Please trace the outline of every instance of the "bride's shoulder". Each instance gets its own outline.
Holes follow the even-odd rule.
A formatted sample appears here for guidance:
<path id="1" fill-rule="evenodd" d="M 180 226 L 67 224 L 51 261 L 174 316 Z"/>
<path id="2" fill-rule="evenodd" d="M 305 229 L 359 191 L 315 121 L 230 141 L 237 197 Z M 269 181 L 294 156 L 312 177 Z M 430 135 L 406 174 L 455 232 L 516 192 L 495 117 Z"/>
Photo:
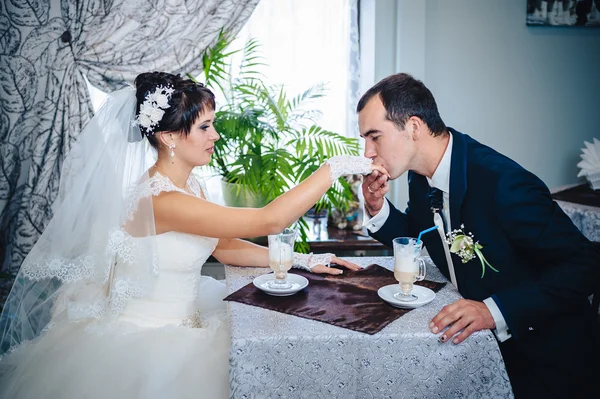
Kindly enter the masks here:
<path id="1" fill-rule="evenodd" d="M 172 183 L 171 180 L 165 177 L 159 173 L 156 173 L 151 176 L 149 176 L 138 183 L 138 184 L 134 189 L 132 193 L 133 199 L 138 198 L 150 196 L 157 196 L 163 192 L 183 191 Z"/>
<path id="2" fill-rule="evenodd" d="M 204 197 L 206 200 L 207 198 L 206 188 L 203 182 L 196 176 L 192 173 L 189 178 L 187 184 L 189 188 L 195 196 L 200 197 Z"/>
<path id="3" fill-rule="evenodd" d="M 186 197 L 191 194 L 196 197 L 207 199 L 206 190 L 202 182 L 191 174 L 187 182 L 187 189 L 185 190 L 178 187 L 168 178 L 158 172 L 148 176 L 137 185 L 133 190 L 130 196 L 130 203 L 135 208 L 142 198 L 152 198 L 153 203 L 157 206 L 157 201 L 162 203 L 162 200 L 169 201 L 173 199 L 172 195 L 184 194 Z"/>
<path id="4" fill-rule="evenodd" d="M 150 198 L 154 199 L 160 197 L 160 193 L 185 192 L 173 184 L 169 179 L 158 173 L 153 175 L 144 177 L 137 185 L 132 188 L 131 192 L 127 195 L 128 199 L 128 208 L 133 209 L 137 208 L 140 201 L 145 198 Z"/>

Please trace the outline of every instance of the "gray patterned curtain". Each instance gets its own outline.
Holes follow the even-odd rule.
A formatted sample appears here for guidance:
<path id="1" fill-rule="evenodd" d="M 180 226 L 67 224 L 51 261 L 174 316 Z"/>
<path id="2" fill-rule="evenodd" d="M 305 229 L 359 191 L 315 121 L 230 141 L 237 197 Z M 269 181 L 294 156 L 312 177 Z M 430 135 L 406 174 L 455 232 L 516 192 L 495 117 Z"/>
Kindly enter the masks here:
<path id="1" fill-rule="evenodd" d="M 2 263 L 0 279 L 0 307 L 22 262 L 52 216 L 51 206 L 56 197 L 62 162 L 72 142 L 93 113 L 84 76 L 94 85 L 106 91 L 112 91 L 132 82 L 138 73 L 158 70 L 176 73 L 199 72 L 202 66 L 200 56 L 215 40 L 222 29 L 235 35 L 251 14 L 259 0 L 5 0 L 0 3 L 0 168 L 0 259 Z"/>

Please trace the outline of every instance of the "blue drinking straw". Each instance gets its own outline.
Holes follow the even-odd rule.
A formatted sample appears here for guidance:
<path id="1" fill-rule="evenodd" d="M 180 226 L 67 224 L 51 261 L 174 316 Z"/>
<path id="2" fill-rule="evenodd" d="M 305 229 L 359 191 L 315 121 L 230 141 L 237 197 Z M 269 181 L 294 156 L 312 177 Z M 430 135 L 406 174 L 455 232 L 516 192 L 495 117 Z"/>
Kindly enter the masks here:
<path id="1" fill-rule="evenodd" d="M 437 226 L 432 226 L 432 227 L 422 231 L 419 234 L 416 242 L 417 246 L 419 244 L 421 240 L 421 236 L 424 234 L 437 229 Z"/>

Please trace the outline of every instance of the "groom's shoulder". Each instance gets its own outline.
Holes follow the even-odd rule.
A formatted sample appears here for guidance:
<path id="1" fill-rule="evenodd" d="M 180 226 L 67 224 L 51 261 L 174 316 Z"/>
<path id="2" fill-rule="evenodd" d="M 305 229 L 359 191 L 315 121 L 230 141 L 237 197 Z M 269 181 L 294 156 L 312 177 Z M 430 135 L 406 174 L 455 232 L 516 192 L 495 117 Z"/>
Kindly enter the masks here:
<path id="1" fill-rule="evenodd" d="M 534 174 L 526 169 L 516 161 L 498 151 L 493 148 L 482 143 L 465 134 L 459 133 L 464 140 L 466 148 L 467 162 L 467 174 L 479 177 L 490 182 L 497 182 L 501 180 L 512 179 L 536 181 L 541 184 L 541 180 Z"/>

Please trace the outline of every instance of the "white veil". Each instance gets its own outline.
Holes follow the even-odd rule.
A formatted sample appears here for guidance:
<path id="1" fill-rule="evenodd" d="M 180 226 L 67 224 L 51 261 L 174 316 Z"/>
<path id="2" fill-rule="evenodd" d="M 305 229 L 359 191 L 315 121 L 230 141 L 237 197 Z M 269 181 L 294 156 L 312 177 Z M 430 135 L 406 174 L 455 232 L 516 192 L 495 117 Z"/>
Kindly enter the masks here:
<path id="1" fill-rule="evenodd" d="M 50 328 L 54 321 L 67 319 L 74 322 L 84 319 L 98 319 L 117 314 L 124 306 L 128 298 L 142 296 L 151 277 L 156 274 L 157 259 L 152 242 L 155 232 L 151 195 L 142 195 L 137 191 L 148 177 L 147 170 L 155 161 L 155 152 L 135 124 L 136 101 L 135 88 L 129 87 L 110 94 L 99 111 L 86 126 L 66 158 L 61 175 L 59 195 L 54 205 L 54 216 L 22 264 L 0 318 L 0 354 L 25 341 L 35 338 L 46 328 Z"/>

